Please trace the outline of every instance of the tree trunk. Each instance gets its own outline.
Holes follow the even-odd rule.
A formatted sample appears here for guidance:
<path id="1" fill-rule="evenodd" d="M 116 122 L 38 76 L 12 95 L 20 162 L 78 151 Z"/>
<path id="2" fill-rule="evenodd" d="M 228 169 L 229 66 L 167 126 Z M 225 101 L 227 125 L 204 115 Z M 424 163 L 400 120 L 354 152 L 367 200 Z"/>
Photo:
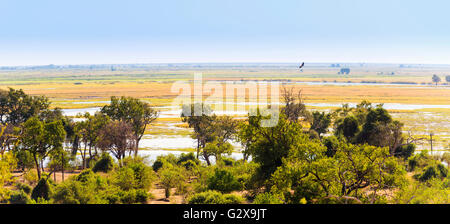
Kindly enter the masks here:
<path id="1" fill-rule="evenodd" d="M 208 166 L 212 165 L 211 164 L 209 159 L 209 155 L 208 157 L 207 153 L 204 152 L 203 156 L 205 160 L 206 161 Z"/>
<path id="2" fill-rule="evenodd" d="M 62 164 L 61 163 L 62 166 L 61 167 L 62 181 L 64 181 L 64 154 L 62 154 L 62 160 L 61 158 Z"/>
<path id="3" fill-rule="evenodd" d="M 197 159 L 199 159 L 200 147 L 200 140 L 197 139 Z"/>
<path id="4" fill-rule="evenodd" d="M 136 141 L 134 155 L 134 157 L 137 157 L 139 148 L 139 145 L 140 139 L 137 138 Z"/>
<path id="5" fill-rule="evenodd" d="M 33 154 L 35 162 L 37 173 L 39 181 L 41 177 L 41 172 L 39 162 L 37 158 L 36 154 Z"/>

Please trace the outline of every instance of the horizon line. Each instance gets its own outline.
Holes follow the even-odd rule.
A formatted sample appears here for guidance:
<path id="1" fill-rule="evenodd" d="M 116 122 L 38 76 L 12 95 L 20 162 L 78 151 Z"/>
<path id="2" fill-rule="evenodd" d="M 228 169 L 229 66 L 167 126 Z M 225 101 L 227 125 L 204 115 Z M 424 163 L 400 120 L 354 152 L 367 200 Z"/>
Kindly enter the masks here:
<path id="1" fill-rule="evenodd" d="M 14 68 L 23 67 L 32 67 L 55 66 L 90 66 L 95 65 L 99 66 L 128 65 L 170 65 L 168 64 L 182 65 L 191 64 L 189 65 L 202 64 L 299 64 L 303 62 L 272 62 L 268 61 L 264 62 L 252 62 L 248 61 L 238 62 L 226 62 L 224 61 L 220 62 L 216 62 L 198 61 L 196 62 L 157 62 L 135 63 L 81 63 L 55 64 L 49 63 L 51 64 L 45 64 L 11 65 L 0 65 L 0 68 L 10 67 Z M 423 65 L 421 66 L 428 65 L 443 66 L 445 65 L 450 66 L 450 64 L 440 63 L 415 63 L 417 62 L 412 63 L 404 62 L 406 63 L 390 62 L 356 62 L 334 61 L 325 61 L 323 62 L 315 61 L 313 62 L 305 62 L 305 64 L 363 64 L 386 65 Z"/>

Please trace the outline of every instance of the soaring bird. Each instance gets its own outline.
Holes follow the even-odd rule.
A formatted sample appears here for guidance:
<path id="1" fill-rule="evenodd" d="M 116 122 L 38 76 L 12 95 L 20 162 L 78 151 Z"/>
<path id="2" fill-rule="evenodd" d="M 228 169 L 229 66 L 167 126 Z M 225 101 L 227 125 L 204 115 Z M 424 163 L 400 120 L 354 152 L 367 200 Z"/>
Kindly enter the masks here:
<path id="1" fill-rule="evenodd" d="M 299 69 L 302 69 L 304 67 L 305 63 L 303 62 L 299 67 Z"/>

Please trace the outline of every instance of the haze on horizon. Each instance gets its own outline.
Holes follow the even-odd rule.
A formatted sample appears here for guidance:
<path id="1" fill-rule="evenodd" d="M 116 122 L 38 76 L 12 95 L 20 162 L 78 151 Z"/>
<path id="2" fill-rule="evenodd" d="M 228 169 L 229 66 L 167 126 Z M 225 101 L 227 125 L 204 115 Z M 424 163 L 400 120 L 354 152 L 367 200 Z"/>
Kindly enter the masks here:
<path id="1" fill-rule="evenodd" d="M 0 66 L 63 64 L 122 64 L 145 63 L 189 63 L 202 62 L 207 63 L 272 62 L 277 63 L 306 61 L 313 62 L 346 62 L 428 64 L 450 64 L 450 16 L 447 12 L 450 2 L 442 0 L 431 0 L 426 2 L 415 0 L 400 0 L 396 1 L 382 0 L 375 1 L 331 0 L 305 1 L 294 0 L 276 1 L 257 0 L 241 1 L 236 0 L 220 1 L 197 0 L 189 1 L 176 0 L 158 1 L 131 0 L 127 1 L 101 0 L 94 1 L 80 0 L 61 1 L 51 0 L 34 1 L 14 0 L 0 0 Z"/>

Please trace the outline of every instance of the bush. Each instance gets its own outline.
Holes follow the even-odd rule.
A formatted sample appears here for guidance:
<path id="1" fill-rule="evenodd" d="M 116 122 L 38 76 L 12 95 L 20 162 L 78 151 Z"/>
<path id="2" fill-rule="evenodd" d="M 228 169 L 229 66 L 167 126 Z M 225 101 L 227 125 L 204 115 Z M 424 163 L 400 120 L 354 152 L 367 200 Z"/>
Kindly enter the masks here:
<path id="1" fill-rule="evenodd" d="M 280 199 L 283 198 L 279 195 L 275 195 L 270 193 L 261 193 L 263 194 L 258 194 L 255 198 L 253 202 L 253 204 L 281 204 L 285 203 Z"/>
<path id="2" fill-rule="evenodd" d="M 108 199 L 106 199 L 105 194 L 106 191 L 117 192 L 117 189 L 109 189 L 110 187 L 105 179 L 89 170 L 87 170 L 72 178 L 56 186 L 55 191 L 52 197 L 55 203 L 72 204 L 99 204 L 108 203 Z"/>
<path id="3" fill-rule="evenodd" d="M 224 157 L 223 159 L 222 157 L 222 162 L 223 162 L 225 166 L 234 166 L 236 161 L 232 158 Z"/>
<path id="4" fill-rule="evenodd" d="M 434 161 L 425 149 L 424 151 L 420 152 L 420 153 L 413 156 L 408 159 L 408 169 L 409 171 L 413 171 L 417 169 L 418 168 L 423 168 L 435 163 L 435 159 Z"/>
<path id="5" fill-rule="evenodd" d="M 325 154 L 329 157 L 333 157 L 336 153 L 338 146 L 339 142 L 337 138 L 334 136 L 330 136 L 323 139 L 323 145 L 327 147 L 327 150 Z"/>
<path id="6" fill-rule="evenodd" d="M 127 164 L 127 168 L 128 166 L 133 172 L 134 181 L 135 185 L 134 184 L 133 188 L 138 189 L 149 189 L 151 185 L 154 178 L 153 173 L 153 172 L 150 167 L 141 162 L 136 162 L 138 163 L 133 163 Z"/>
<path id="7" fill-rule="evenodd" d="M 159 169 L 163 167 L 165 163 L 169 163 L 175 165 L 179 160 L 172 154 L 168 154 L 170 155 L 162 156 L 158 156 L 155 162 L 153 163 L 152 167 L 155 172 L 158 172 Z"/>
<path id="8" fill-rule="evenodd" d="M 407 159 L 414 154 L 416 147 L 414 144 L 409 144 L 401 146 L 400 146 L 396 148 L 395 152 L 395 156 L 400 158 Z"/>
<path id="9" fill-rule="evenodd" d="M 112 175 L 114 184 L 124 190 L 137 189 L 149 189 L 151 185 L 154 178 L 153 173 L 150 167 L 141 162 L 132 162 L 125 164 L 127 165 L 119 169 Z"/>
<path id="10" fill-rule="evenodd" d="M 442 164 L 438 164 L 436 165 L 432 165 L 428 166 L 424 169 L 422 173 L 415 176 L 419 181 L 424 182 L 434 178 L 442 178 L 440 179 L 447 177 L 448 171 Z"/>
<path id="11" fill-rule="evenodd" d="M 109 204 L 117 204 L 121 203 L 128 204 L 143 203 L 147 203 L 147 200 L 150 196 L 151 195 L 144 190 L 142 189 L 132 189 L 127 191 L 119 190 L 115 191 L 105 195 L 105 198 Z"/>
<path id="12" fill-rule="evenodd" d="M 219 192 L 215 191 L 208 191 L 204 192 L 195 194 L 188 199 L 188 204 L 238 204 L 242 203 L 243 199 L 242 197 L 230 194 L 223 194 Z"/>
<path id="13" fill-rule="evenodd" d="M 28 195 L 32 192 L 32 187 L 29 185 L 22 183 L 18 183 L 17 182 L 16 187 L 19 191 L 22 191 Z"/>
<path id="14" fill-rule="evenodd" d="M 106 173 L 110 171 L 114 168 L 114 161 L 110 155 L 106 153 L 103 153 L 100 159 L 95 164 L 92 170 L 94 171 L 92 172 L 102 172 Z"/>
<path id="15" fill-rule="evenodd" d="M 76 176 L 76 180 L 84 183 L 89 182 L 87 181 L 91 180 L 91 178 L 95 177 L 95 174 L 91 171 L 93 170 L 88 169 L 81 172 L 81 173 Z"/>
<path id="16" fill-rule="evenodd" d="M 179 165 L 183 163 L 188 161 L 192 161 L 194 163 L 198 165 L 200 162 L 196 157 L 194 154 L 195 153 L 189 152 L 191 153 L 182 153 L 178 159 L 177 164 L 178 165 Z"/>
<path id="17" fill-rule="evenodd" d="M 32 191 L 31 198 L 36 201 L 39 199 L 37 198 L 42 198 L 45 200 L 49 200 L 49 196 L 51 191 L 51 188 L 49 184 L 45 178 L 41 178 L 38 183 Z"/>
<path id="18" fill-rule="evenodd" d="M 144 190 L 142 189 L 138 189 L 137 191 L 136 189 L 135 202 L 140 203 L 146 203 L 148 198 L 149 198 L 149 194 Z"/>
<path id="19" fill-rule="evenodd" d="M 165 189 L 165 197 L 168 198 L 170 197 L 170 192 L 171 188 L 177 187 L 178 188 L 184 188 L 185 180 L 185 176 L 183 172 L 182 168 L 175 166 L 166 166 L 159 170 L 159 175 L 162 187 Z"/>
<path id="20" fill-rule="evenodd" d="M 198 164 L 191 160 L 187 160 L 189 161 L 186 161 L 182 163 L 181 162 L 181 166 L 182 166 L 187 170 L 191 170 L 189 171 L 195 170 L 195 169 L 198 165 Z"/>
<path id="21" fill-rule="evenodd" d="M 119 169 L 112 175 L 114 185 L 115 185 L 126 191 L 134 188 L 136 184 L 135 181 L 134 175 L 134 171 L 131 168 L 127 167 L 123 167 Z"/>
<path id="22" fill-rule="evenodd" d="M 208 178 L 207 182 L 208 184 L 208 189 L 212 190 L 216 190 L 221 192 L 224 193 L 229 193 L 233 191 L 241 190 L 243 188 L 242 184 L 238 182 L 238 181 L 232 173 L 226 170 L 222 169 L 217 169 L 214 173 L 214 175 Z"/>
<path id="23" fill-rule="evenodd" d="M 22 190 L 13 193 L 10 197 L 8 201 L 11 204 L 26 204 L 30 199 L 27 193 Z"/>

